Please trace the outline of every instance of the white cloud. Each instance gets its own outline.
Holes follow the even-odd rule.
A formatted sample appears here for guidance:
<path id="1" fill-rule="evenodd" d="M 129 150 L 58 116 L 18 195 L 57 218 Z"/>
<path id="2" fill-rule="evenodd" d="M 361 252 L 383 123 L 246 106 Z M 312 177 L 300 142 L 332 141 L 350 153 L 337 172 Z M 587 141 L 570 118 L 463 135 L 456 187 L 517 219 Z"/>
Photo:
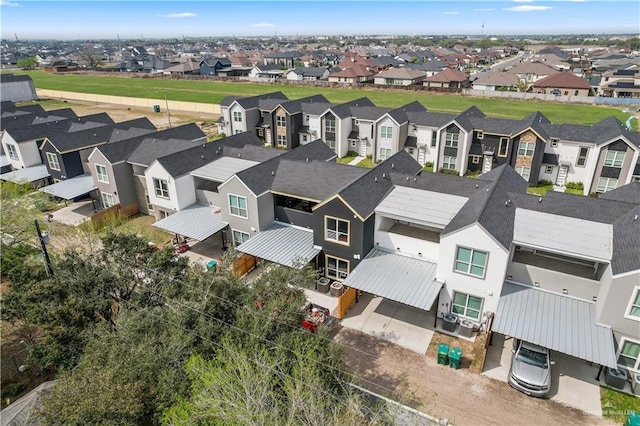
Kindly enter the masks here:
<path id="1" fill-rule="evenodd" d="M 533 0 L 513 0 L 514 2 L 519 3 L 527 3 L 535 1 Z"/>
<path id="2" fill-rule="evenodd" d="M 474 9 L 475 12 L 486 12 L 495 11 L 495 8 L 483 8 L 479 9 Z"/>
<path id="3" fill-rule="evenodd" d="M 262 23 L 253 24 L 250 26 L 255 27 L 259 27 L 257 28 L 264 27 L 273 27 L 277 25 L 270 23 L 266 23 L 264 22 Z"/>
<path id="4" fill-rule="evenodd" d="M 160 15 L 163 17 L 168 18 L 186 18 L 195 17 L 198 15 L 197 14 L 189 12 L 182 12 L 180 13 L 173 13 L 164 15 Z"/>
<path id="5" fill-rule="evenodd" d="M 444 11 L 443 14 L 446 15 L 455 15 L 459 14 L 459 11 Z"/>
<path id="6" fill-rule="evenodd" d="M 518 12 L 526 12 L 543 11 L 552 9 L 552 7 L 548 6 L 523 5 L 521 6 L 517 6 L 503 9 L 507 11 Z"/>
<path id="7" fill-rule="evenodd" d="M 17 7 L 21 7 L 22 5 L 18 3 L 11 2 L 2 0 L 0 0 L 0 6 Z"/>

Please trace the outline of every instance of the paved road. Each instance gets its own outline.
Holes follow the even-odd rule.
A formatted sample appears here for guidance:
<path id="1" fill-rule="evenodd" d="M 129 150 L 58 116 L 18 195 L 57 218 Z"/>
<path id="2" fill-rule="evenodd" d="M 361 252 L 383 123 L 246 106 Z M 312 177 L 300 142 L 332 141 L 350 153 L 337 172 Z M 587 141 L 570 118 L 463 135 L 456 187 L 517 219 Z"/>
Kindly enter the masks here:
<path id="1" fill-rule="evenodd" d="M 614 423 L 582 411 L 564 406 L 554 401 L 531 398 L 512 389 L 506 384 L 481 375 L 436 364 L 436 360 L 342 326 L 332 338 L 345 346 L 344 358 L 353 373 L 366 380 L 360 385 L 382 395 L 389 395 L 390 390 L 403 395 L 408 399 L 404 403 L 420 411 L 438 418 L 445 418 L 455 425 L 548 425 L 554 424 L 571 425 L 613 425 Z"/>
<path id="2" fill-rule="evenodd" d="M 493 64 L 490 68 L 490 70 L 473 73 L 471 75 L 472 81 L 487 74 L 494 72 L 498 72 L 503 70 L 522 61 L 527 59 L 533 55 L 531 54 L 524 54 L 522 55 L 517 55 L 516 57 L 508 59 L 504 61 Z"/>

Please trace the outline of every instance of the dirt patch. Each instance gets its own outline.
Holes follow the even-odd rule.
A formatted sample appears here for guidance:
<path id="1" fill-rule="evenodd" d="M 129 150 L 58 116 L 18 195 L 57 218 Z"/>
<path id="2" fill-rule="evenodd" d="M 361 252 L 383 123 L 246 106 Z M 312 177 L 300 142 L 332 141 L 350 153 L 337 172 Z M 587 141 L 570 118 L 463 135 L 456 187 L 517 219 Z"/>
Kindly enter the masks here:
<path id="1" fill-rule="evenodd" d="M 440 333 L 435 333 L 426 352 L 426 357 L 433 359 L 437 359 L 438 344 L 443 343 L 447 344 L 449 348 L 456 347 L 462 349 L 462 356 L 460 368 L 467 369 L 473 373 L 480 374 L 486 350 L 485 351 L 486 334 L 478 334 L 474 342 L 447 335 Z"/>

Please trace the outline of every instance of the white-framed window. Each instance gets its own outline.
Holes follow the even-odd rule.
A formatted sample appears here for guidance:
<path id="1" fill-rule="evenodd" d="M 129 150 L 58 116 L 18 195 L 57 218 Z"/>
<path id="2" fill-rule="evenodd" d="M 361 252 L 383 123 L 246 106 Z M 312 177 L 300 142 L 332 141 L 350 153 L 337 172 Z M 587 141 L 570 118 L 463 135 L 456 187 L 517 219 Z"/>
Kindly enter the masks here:
<path id="1" fill-rule="evenodd" d="M 325 132 L 334 133 L 336 130 L 336 122 L 335 117 L 331 116 L 327 116 L 325 119 Z"/>
<path id="2" fill-rule="evenodd" d="M 236 122 L 242 122 L 242 113 L 238 111 L 234 111 L 233 114 L 233 121 Z"/>
<path id="3" fill-rule="evenodd" d="M 614 178 L 600 177 L 596 191 L 596 192 L 603 193 L 610 191 L 617 188 L 618 180 L 619 179 Z"/>
<path id="4" fill-rule="evenodd" d="M 352 148 L 356 148 L 357 146 L 357 142 L 356 140 L 352 140 L 350 141 L 350 145 Z"/>
<path id="5" fill-rule="evenodd" d="M 302 144 L 306 144 L 308 141 L 308 136 L 305 134 L 303 134 L 302 137 Z"/>
<path id="6" fill-rule="evenodd" d="M 108 193 L 102 192 L 101 194 L 103 207 L 106 209 L 114 205 L 115 205 L 115 203 L 113 195 Z"/>
<path id="7" fill-rule="evenodd" d="M 325 276 L 331 278 L 338 280 L 342 280 L 346 278 L 349 272 L 349 261 L 339 258 L 328 255 L 326 255 L 326 259 Z"/>
<path id="8" fill-rule="evenodd" d="M 636 286 L 632 292 L 632 295 L 630 299 L 629 304 L 627 308 L 625 317 L 629 319 L 634 319 L 632 320 L 640 321 L 640 286 Z"/>
<path id="9" fill-rule="evenodd" d="M 476 132 L 476 138 L 479 139 L 483 139 L 484 135 L 483 131 L 480 130 Z"/>
<path id="10" fill-rule="evenodd" d="M 473 155 L 471 157 L 471 162 L 474 164 L 479 164 L 481 159 L 481 156 Z"/>
<path id="11" fill-rule="evenodd" d="M 483 298 L 478 297 L 459 292 L 454 292 L 452 306 L 453 313 L 465 317 L 477 320 L 479 319 L 482 311 Z"/>
<path id="12" fill-rule="evenodd" d="M 607 151 L 607 153 L 604 162 L 604 166 L 619 168 L 621 168 L 623 164 L 625 155 L 625 151 Z"/>
<path id="13" fill-rule="evenodd" d="M 576 166 L 583 167 L 585 166 L 587 160 L 589 149 L 589 147 L 580 147 L 579 150 L 578 156 L 576 162 Z"/>
<path id="14" fill-rule="evenodd" d="M 57 154 L 49 152 L 46 155 L 47 159 L 50 169 L 58 171 L 60 171 L 60 165 L 58 159 Z"/>
<path id="15" fill-rule="evenodd" d="M 445 133 L 445 147 L 457 148 L 458 146 L 459 137 L 459 133 Z"/>
<path id="16" fill-rule="evenodd" d="M 154 207 L 150 200 L 149 196 L 147 195 L 145 195 L 146 203 L 147 203 L 147 207 L 149 212 L 153 212 L 154 211 Z"/>
<path id="17" fill-rule="evenodd" d="M 554 166 L 550 165 L 546 165 L 545 168 L 545 174 L 552 174 L 553 172 L 553 170 Z"/>
<path id="18" fill-rule="evenodd" d="M 19 160 L 17 149 L 15 145 L 6 143 L 8 144 L 6 144 L 8 154 L 10 159 L 17 160 Z"/>
<path id="19" fill-rule="evenodd" d="M 506 157 L 508 152 L 509 144 L 509 138 L 505 137 L 501 137 L 500 140 L 498 150 L 498 156 L 501 157 Z"/>
<path id="20" fill-rule="evenodd" d="M 458 248 L 457 246 L 454 270 L 458 272 L 484 278 L 486 270 L 488 256 L 487 252 L 459 246 Z"/>
<path id="21" fill-rule="evenodd" d="M 329 216 L 325 216 L 325 240 L 336 242 L 349 245 L 350 225 L 349 221 L 344 220 L 337 218 Z"/>
<path id="22" fill-rule="evenodd" d="M 233 241 L 234 247 L 236 247 L 241 244 L 245 242 L 250 238 L 250 234 L 241 231 L 235 230 L 232 231 L 233 237 Z"/>
<path id="23" fill-rule="evenodd" d="M 442 164 L 443 169 L 456 170 L 457 158 L 452 156 L 444 156 L 443 159 L 443 166 Z"/>
<path id="24" fill-rule="evenodd" d="M 389 126 L 381 126 L 381 139 L 391 139 L 393 136 L 393 127 Z"/>
<path id="25" fill-rule="evenodd" d="M 153 178 L 153 184 L 156 196 L 162 198 L 169 199 L 169 193 L 168 184 L 166 180 L 161 179 Z"/>
<path id="26" fill-rule="evenodd" d="M 231 194 L 227 197 L 229 198 L 229 207 L 231 215 L 240 217 L 244 218 L 248 218 L 247 202 L 246 197 Z"/>
<path id="27" fill-rule="evenodd" d="M 106 166 L 98 164 L 96 164 L 96 176 L 98 181 L 104 183 L 108 184 L 109 183 L 108 172 Z"/>
<path id="28" fill-rule="evenodd" d="M 523 156 L 531 157 L 534 155 L 535 147 L 535 142 L 532 142 L 520 141 L 518 148 L 518 155 Z"/>
<path id="29" fill-rule="evenodd" d="M 516 166 L 515 169 L 515 171 L 519 174 L 528 182 L 529 180 L 531 169 L 531 167 L 520 166 Z"/>
<path id="30" fill-rule="evenodd" d="M 640 342 L 630 340 L 624 337 L 620 341 L 620 349 L 618 355 L 617 364 L 627 369 L 638 370 L 640 367 Z"/>
<path id="31" fill-rule="evenodd" d="M 392 156 L 392 150 L 387 148 L 380 148 L 379 156 L 379 160 L 382 161 L 383 161 Z"/>
<path id="32" fill-rule="evenodd" d="M 279 127 L 286 127 L 286 117 L 284 116 L 276 116 L 276 126 Z"/>
<path id="33" fill-rule="evenodd" d="M 276 140 L 277 146 L 286 147 L 287 145 L 287 139 L 286 135 L 277 135 Z"/>
<path id="34" fill-rule="evenodd" d="M 435 147 L 437 143 L 437 133 L 438 132 L 434 131 L 432 133 L 431 143 L 431 147 Z"/>
<path id="35" fill-rule="evenodd" d="M 559 143 L 559 139 L 555 138 L 552 138 L 550 144 L 550 146 L 554 148 L 558 147 Z"/>

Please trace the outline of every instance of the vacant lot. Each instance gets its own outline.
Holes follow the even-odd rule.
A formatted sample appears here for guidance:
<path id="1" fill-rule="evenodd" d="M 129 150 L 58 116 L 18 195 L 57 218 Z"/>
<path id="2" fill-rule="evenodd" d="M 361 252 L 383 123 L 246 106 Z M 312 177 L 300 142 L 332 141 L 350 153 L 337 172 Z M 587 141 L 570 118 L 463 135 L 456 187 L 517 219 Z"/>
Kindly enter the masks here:
<path id="1" fill-rule="evenodd" d="M 383 89 L 372 87 L 367 89 L 333 88 L 236 82 L 199 81 L 153 78 L 147 76 L 118 74 L 113 76 L 78 74 L 61 75 L 45 73 L 39 70 L 34 71 L 14 71 L 15 74 L 27 74 L 31 76 L 37 88 L 122 96 L 138 97 L 163 100 L 165 93 L 168 99 L 172 100 L 218 104 L 226 96 L 248 96 L 281 91 L 291 99 L 296 99 L 320 93 L 332 102 L 344 102 L 363 97 L 367 97 L 380 107 L 398 107 L 417 100 L 431 111 L 446 112 L 460 112 L 474 105 L 490 116 L 517 119 L 539 110 L 555 123 L 592 124 L 613 114 L 625 123 L 629 115 L 615 108 L 607 107 L 530 101 L 508 100 L 463 96 L 459 95 L 427 94 L 423 92 L 394 89 Z"/>

